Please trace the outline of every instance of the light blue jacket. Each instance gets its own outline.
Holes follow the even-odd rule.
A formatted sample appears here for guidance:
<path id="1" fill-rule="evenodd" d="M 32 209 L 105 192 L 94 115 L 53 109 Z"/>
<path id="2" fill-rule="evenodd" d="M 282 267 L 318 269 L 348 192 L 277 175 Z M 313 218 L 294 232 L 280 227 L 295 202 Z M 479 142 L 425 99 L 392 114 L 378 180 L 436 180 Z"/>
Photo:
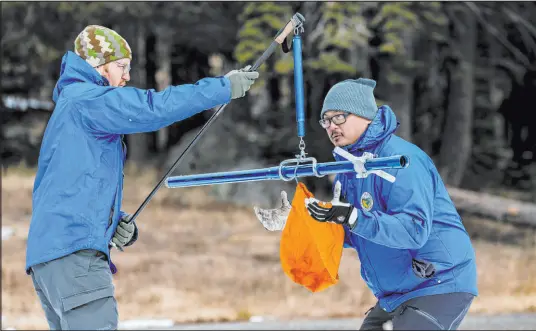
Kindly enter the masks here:
<path id="1" fill-rule="evenodd" d="M 361 275 L 368 286 L 379 300 L 380 305 L 384 310 L 391 312 L 404 302 L 414 297 L 455 292 L 465 292 L 477 295 L 477 277 L 474 249 L 460 217 L 432 160 L 418 147 L 393 134 L 398 125 L 394 112 L 387 106 L 381 106 L 377 115 L 359 141 L 344 148 L 355 156 L 360 156 L 366 151 L 381 157 L 396 155 L 407 155 L 411 161 L 407 169 L 391 169 L 386 171 L 396 177 L 396 181 L 392 183 L 375 175 L 370 175 L 365 179 L 355 178 L 355 174 L 338 174 L 336 180 L 340 180 L 342 185 L 341 196 L 358 209 L 358 223 L 351 232 L 345 225 L 345 247 L 352 247 L 357 251 L 361 265 Z M 339 156 L 334 153 L 336 160 L 344 160 Z"/>
<path id="2" fill-rule="evenodd" d="M 45 131 L 39 156 L 33 192 L 32 215 L 27 244 L 26 271 L 34 265 L 56 259 L 82 249 L 93 249 L 101 251 L 109 257 L 110 251 L 109 244 L 122 214 L 121 207 L 123 184 L 123 170 L 126 152 L 122 145 L 122 135 L 134 133 L 154 131 L 213 107 L 230 102 L 231 96 L 230 80 L 224 77 L 202 79 L 195 83 L 169 87 L 163 91 L 145 90 L 132 87 L 111 87 L 106 79 L 81 58 L 72 52 L 67 52 L 62 59 L 60 76 L 53 93 L 53 99 L 56 105 Z"/>

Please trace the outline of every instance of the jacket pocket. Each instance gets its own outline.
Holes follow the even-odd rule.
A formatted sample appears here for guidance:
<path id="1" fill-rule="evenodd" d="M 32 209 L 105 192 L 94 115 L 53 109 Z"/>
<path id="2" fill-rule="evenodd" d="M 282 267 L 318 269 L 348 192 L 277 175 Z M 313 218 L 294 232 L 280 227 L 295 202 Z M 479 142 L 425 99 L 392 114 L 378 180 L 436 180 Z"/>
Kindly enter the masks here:
<path id="1" fill-rule="evenodd" d="M 106 255 L 99 251 L 92 249 L 84 249 L 71 254 L 67 257 L 69 261 L 65 261 L 71 265 L 66 268 L 72 270 L 73 274 L 72 274 L 75 278 L 84 277 L 88 276 L 89 274 L 102 269 L 102 266 L 106 264 Z"/>
<path id="2" fill-rule="evenodd" d="M 75 278 L 87 276 L 89 272 L 92 260 L 92 258 L 95 254 L 95 250 L 89 249 L 84 249 L 86 250 L 81 250 L 71 254 L 66 258 L 70 259 L 72 264 L 71 269 Z"/>
<path id="3" fill-rule="evenodd" d="M 85 291 L 63 298 L 62 299 L 62 306 L 63 312 L 66 312 L 96 300 L 107 297 L 112 297 L 114 294 L 114 288 L 112 284 L 101 287 Z"/>
<path id="4" fill-rule="evenodd" d="M 62 308 L 64 312 L 68 311 L 93 301 L 106 297 L 114 296 L 114 288 L 111 275 L 105 253 L 91 249 L 87 249 L 75 252 L 68 257 L 74 257 L 65 268 L 75 272 L 72 284 L 66 284 L 68 289 L 61 298 Z"/>
<path id="5" fill-rule="evenodd" d="M 412 269 L 415 275 L 420 278 L 426 278 L 424 279 L 430 278 L 434 276 L 436 272 L 435 266 L 430 262 L 423 260 L 412 259 Z"/>

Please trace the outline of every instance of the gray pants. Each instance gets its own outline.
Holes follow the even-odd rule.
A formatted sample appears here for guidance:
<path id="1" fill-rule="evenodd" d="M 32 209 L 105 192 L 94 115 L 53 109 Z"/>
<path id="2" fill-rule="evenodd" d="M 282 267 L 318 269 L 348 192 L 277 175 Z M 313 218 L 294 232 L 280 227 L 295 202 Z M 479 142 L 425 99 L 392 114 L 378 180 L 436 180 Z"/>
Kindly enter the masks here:
<path id="1" fill-rule="evenodd" d="M 117 305 L 114 295 L 114 288 L 111 271 L 105 254 L 94 250 L 82 250 L 61 258 L 37 265 L 31 268 L 31 275 L 35 289 L 40 300 L 51 330 L 115 330 L 118 326 L 118 316 Z"/>
<path id="2" fill-rule="evenodd" d="M 466 314 L 473 300 L 474 296 L 467 293 L 451 293 L 445 294 L 425 296 L 412 299 L 405 302 L 391 313 L 386 312 L 377 304 L 369 311 L 364 320 L 360 330 L 383 330 L 383 324 L 388 321 L 391 321 L 393 325 L 393 330 L 456 330 L 459 326 Z"/>

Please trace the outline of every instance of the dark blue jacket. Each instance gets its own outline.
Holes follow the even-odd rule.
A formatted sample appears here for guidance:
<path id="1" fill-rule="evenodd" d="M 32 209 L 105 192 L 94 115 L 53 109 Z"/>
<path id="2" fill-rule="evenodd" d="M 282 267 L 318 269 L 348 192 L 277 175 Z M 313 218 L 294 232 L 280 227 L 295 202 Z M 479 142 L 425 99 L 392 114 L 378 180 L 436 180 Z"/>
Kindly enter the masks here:
<path id="1" fill-rule="evenodd" d="M 361 264 L 361 273 L 362 277 L 379 301 L 382 308 L 390 312 L 405 301 L 418 296 L 456 292 L 465 292 L 477 295 L 477 277 L 474 249 L 460 217 L 433 162 L 424 151 L 415 145 L 402 139 L 394 134 L 398 124 L 394 113 L 388 106 L 381 106 L 375 118 L 357 142 L 343 148 L 356 156 L 360 156 L 367 151 L 381 157 L 396 155 L 408 155 L 410 160 L 409 168 L 385 170 L 396 177 L 394 184 L 374 174 L 364 179 L 356 178 L 354 173 L 337 174 L 336 180 L 340 180 L 342 185 L 341 196 L 358 209 L 358 223 L 352 231 L 345 227 L 345 247 L 352 247 L 357 251 Z M 343 160 L 339 155 L 333 154 L 337 160 Z"/>

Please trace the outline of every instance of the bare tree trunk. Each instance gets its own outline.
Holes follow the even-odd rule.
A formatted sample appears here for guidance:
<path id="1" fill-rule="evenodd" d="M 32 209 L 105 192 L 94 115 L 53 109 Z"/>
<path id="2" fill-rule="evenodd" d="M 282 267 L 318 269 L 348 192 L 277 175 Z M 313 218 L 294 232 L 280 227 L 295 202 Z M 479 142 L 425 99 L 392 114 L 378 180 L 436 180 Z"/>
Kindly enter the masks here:
<path id="1" fill-rule="evenodd" d="M 432 157 L 434 156 L 433 144 L 438 138 L 441 128 L 437 123 L 438 114 L 443 112 L 441 106 L 444 102 L 444 88 L 445 84 L 440 72 L 439 52 L 436 42 L 430 39 L 427 34 L 421 33 L 416 44 L 414 45 L 416 58 L 422 69 L 422 74 L 416 77 L 417 89 L 414 93 L 413 118 L 414 127 L 413 132 L 412 141 Z"/>
<path id="2" fill-rule="evenodd" d="M 155 76 L 156 82 L 156 90 L 161 91 L 167 88 L 171 83 L 171 52 L 172 36 L 170 32 L 172 29 L 164 28 L 158 31 L 156 42 L 156 53 L 157 71 Z M 157 131 L 156 138 L 157 138 L 156 145 L 157 150 L 160 151 L 164 150 L 167 144 L 168 132 L 169 128 L 165 127 Z"/>
<path id="3" fill-rule="evenodd" d="M 445 182 L 453 186 L 460 186 L 472 149 L 472 125 L 474 102 L 474 64 L 477 35 L 476 22 L 471 13 L 460 10 L 457 16 L 460 22 L 457 26 L 456 35 L 453 39 L 454 48 L 460 52 L 460 57 L 451 72 L 450 91 L 445 129 L 444 129 L 440 154 L 440 172 Z"/>
<path id="4" fill-rule="evenodd" d="M 248 94 L 251 103 L 251 107 L 249 110 L 248 119 L 258 120 L 263 114 L 269 114 L 271 113 L 278 114 L 272 111 L 278 104 L 273 103 L 270 97 L 270 89 L 269 82 L 270 78 L 264 78 L 263 80 L 259 79 L 257 86 L 252 87 Z M 263 123 L 258 123 L 262 126 L 264 126 Z M 245 117 L 244 114 L 242 114 L 242 117 Z M 272 70 L 271 68 L 268 70 Z"/>
<path id="5" fill-rule="evenodd" d="M 497 110 L 507 94 L 504 83 L 508 83 L 509 79 L 507 75 L 499 70 L 494 65 L 501 56 L 499 45 L 489 31 L 479 28 L 477 37 L 480 43 L 487 52 L 483 53 L 478 52 L 475 56 L 474 97 L 474 123 L 472 129 L 473 135 L 471 161 L 465 172 L 463 182 L 465 188 L 479 190 L 495 186 L 502 181 L 508 163 L 509 151 L 503 136 L 504 121 Z"/>
<path id="6" fill-rule="evenodd" d="M 406 140 L 412 141 L 413 89 L 414 74 L 407 66 L 413 59 L 413 42 L 415 31 L 409 30 L 403 34 L 403 42 L 405 50 L 405 54 L 402 59 L 397 56 L 382 63 L 380 71 L 380 79 L 377 89 L 394 112 L 400 125 L 396 134 Z"/>
<path id="7" fill-rule="evenodd" d="M 412 112 L 413 104 L 413 78 L 409 77 L 404 77 L 401 82 L 391 83 L 390 85 L 388 98 L 390 106 L 396 115 L 397 119 L 400 123 L 400 125 L 397 131 L 397 135 L 408 141 L 412 141 L 412 118 L 413 110 Z"/>
<path id="8" fill-rule="evenodd" d="M 146 62 L 145 45 L 146 32 L 143 24 L 136 24 L 135 44 L 132 48 L 135 53 L 133 58 L 137 60 L 134 66 L 135 70 L 132 70 L 131 77 L 132 83 L 139 88 L 146 88 L 146 73 L 145 66 Z M 127 139 L 129 159 L 137 167 L 142 167 L 148 156 L 148 150 L 149 146 L 148 141 L 149 136 L 145 133 L 136 133 L 127 135 Z"/>
<path id="9" fill-rule="evenodd" d="M 351 49 L 350 61 L 352 65 L 357 71 L 361 77 L 372 79 L 372 75 L 369 62 L 370 57 L 369 48 L 367 47 L 357 47 Z"/>

